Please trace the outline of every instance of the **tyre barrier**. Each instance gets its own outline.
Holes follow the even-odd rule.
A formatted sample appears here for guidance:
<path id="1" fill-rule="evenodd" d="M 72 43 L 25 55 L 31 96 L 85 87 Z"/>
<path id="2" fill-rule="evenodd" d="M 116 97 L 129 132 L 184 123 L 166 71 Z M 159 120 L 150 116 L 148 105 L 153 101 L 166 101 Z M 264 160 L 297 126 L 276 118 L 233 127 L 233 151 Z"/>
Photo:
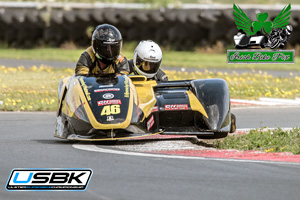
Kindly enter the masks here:
<path id="1" fill-rule="evenodd" d="M 48 45 L 57 47 L 67 42 L 72 42 L 79 46 L 85 47 L 90 45 L 90 38 L 93 28 L 102 23 L 108 23 L 117 27 L 121 32 L 125 41 L 139 41 L 145 39 L 151 39 L 163 46 L 171 47 L 177 50 L 191 50 L 197 46 L 214 45 L 217 41 L 221 41 L 225 46 L 233 44 L 233 37 L 236 33 L 237 29 L 233 19 L 232 8 L 217 8 L 209 9 L 205 8 L 173 9 L 169 8 L 159 9 L 126 8 L 114 7 L 104 7 L 80 6 L 74 7 L 62 5 L 63 6 L 12 6 L 0 4 L 0 41 L 5 43 L 12 47 L 17 47 L 30 48 L 39 45 Z M 293 27 L 293 32 L 289 42 L 290 44 L 295 45 L 300 44 L 300 9 L 292 11 L 290 23 Z M 273 20 L 281 10 L 261 9 L 260 12 L 269 12 L 269 19 Z M 256 19 L 257 9 L 250 8 L 242 10 L 252 19 Z"/>

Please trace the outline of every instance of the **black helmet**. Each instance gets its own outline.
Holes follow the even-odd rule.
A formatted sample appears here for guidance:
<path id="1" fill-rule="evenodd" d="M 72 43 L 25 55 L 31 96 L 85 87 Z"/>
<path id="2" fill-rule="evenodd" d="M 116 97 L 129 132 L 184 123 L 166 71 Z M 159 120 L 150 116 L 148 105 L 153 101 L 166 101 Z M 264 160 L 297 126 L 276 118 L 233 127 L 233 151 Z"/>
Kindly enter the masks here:
<path id="1" fill-rule="evenodd" d="M 122 36 L 119 30 L 114 26 L 108 24 L 105 24 L 97 26 L 93 33 L 92 38 L 92 44 L 93 50 L 96 56 L 100 59 L 112 60 L 116 58 L 120 53 L 122 46 Z"/>

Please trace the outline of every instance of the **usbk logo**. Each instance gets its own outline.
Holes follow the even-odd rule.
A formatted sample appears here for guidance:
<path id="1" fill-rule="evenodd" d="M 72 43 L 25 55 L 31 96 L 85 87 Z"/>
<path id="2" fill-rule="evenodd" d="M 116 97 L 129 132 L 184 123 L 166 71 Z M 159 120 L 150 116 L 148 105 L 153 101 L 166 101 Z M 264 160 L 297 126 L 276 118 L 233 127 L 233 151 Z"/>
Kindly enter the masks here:
<path id="1" fill-rule="evenodd" d="M 74 190 L 86 190 L 88 184 L 92 174 L 92 169 L 13 169 L 9 178 L 7 182 L 6 188 L 8 191 L 13 190 Z"/>

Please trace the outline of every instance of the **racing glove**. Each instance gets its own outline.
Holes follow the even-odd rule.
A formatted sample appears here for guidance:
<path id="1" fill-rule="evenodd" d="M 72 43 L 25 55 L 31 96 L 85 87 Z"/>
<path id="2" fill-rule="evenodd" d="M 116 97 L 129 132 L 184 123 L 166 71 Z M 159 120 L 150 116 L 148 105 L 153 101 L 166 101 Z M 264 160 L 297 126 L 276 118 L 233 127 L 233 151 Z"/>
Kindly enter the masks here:
<path id="1" fill-rule="evenodd" d="M 164 73 L 166 72 L 164 72 L 160 69 L 159 69 L 155 77 L 155 80 L 160 81 L 167 82 L 168 80 L 168 76 Z"/>

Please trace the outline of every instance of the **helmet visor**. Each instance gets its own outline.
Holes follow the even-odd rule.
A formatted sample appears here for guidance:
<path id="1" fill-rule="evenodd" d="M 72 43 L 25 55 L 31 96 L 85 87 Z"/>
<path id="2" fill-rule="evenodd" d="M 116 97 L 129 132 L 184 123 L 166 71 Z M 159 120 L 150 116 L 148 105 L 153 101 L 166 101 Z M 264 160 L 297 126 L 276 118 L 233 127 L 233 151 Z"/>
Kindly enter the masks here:
<path id="1" fill-rule="evenodd" d="M 136 61 L 136 65 L 139 70 L 143 71 L 143 72 L 151 74 L 155 74 L 158 70 L 160 66 L 161 62 L 161 60 L 157 61 L 146 61 L 142 59 L 137 55 Z"/>
<path id="2" fill-rule="evenodd" d="M 93 47 L 95 51 L 97 57 L 99 57 L 107 59 L 113 59 L 117 57 L 120 53 L 122 45 L 122 41 L 112 42 L 103 42 L 95 40 L 93 42 Z"/>

